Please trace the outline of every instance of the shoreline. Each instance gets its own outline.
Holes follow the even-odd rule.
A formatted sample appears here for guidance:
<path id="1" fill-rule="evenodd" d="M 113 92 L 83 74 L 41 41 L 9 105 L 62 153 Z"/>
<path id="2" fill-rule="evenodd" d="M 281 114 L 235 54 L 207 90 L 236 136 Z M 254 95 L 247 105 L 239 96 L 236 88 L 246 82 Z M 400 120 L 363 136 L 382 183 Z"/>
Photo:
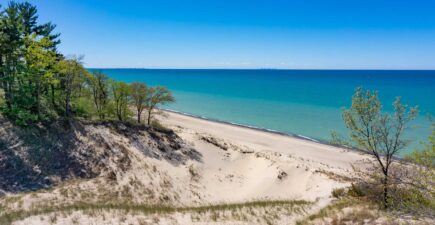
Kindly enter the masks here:
<path id="1" fill-rule="evenodd" d="M 288 133 L 275 130 L 271 129 L 253 126 L 242 124 L 216 119 L 206 117 L 188 113 L 186 113 L 179 111 L 167 109 L 159 109 L 166 112 L 168 112 L 175 113 L 181 115 L 188 116 L 194 118 L 203 120 L 222 124 L 235 126 L 243 128 L 246 128 L 258 131 L 260 131 L 268 133 L 276 134 L 284 136 L 291 137 L 323 144 L 334 146 L 325 141 L 312 138 L 301 135 L 294 133 Z"/>
<path id="2" fill-rule="evenodd" d="M 269 134 L 273 134 L 296 139 L 301 140 L 308 141 L 314 143 L 321 144 L 333 147 L 340 148 L 353 151 L 360 153 L 368 154 L 368 153 L 360 149 L 350 147 L 342 145 L 335 145 L 323 140 L 316 139 L 308 137 L 294 133 L 288 133 L 275 130 L 271 129 L 258 127 L 230 122 L 222 120 L 210 118 L 193 114 L 183 112 L 174 110 L 166 109 L 159 109 L 163 111 L 176 114 L 202 120 L 204 121 L 217 123 L 220 124 L 238 127 L 266 133 Z"/>
<path id="3" fill-rule="evenodd" d="M 240 128 L 247 129 L 260 132 L 267 134 L 272 134 L 294 139 L 299 140 L 307 141 L 312 143 L 324 145 L 341 149 L 347 150 L 366 155 L 372 155 L 368 152 L 360 149 L 347 146 L 343 145 L 335 145 L 323 140 L 320 140 L 293 133 L 288 133 L 274 130 L 270 129 L 241 124 L 220 120 L 183 112 L 167 109 L 159 109 L 163 111 L 169 113 L 173 113 L 178 115 L 185 116 L 195 119 L 197 119 L 208 122 L 216 123 L 218 124 L 232 126 Z M 393 158 L 396 160 L 403 160 L 404 158 L 400 156 L 394 156 Z"/>
<path id="4" fill-rule="evenodd" d="M 360 160 L 371 157 L 366 152 L 328 144 L 301 137 L 273 131 L 219 121 L 211 120 L 206 118 L 190 115 L 186 113 L 176 112 L 172 110 L 161 110 L 166 114 L 159 118 L 163 125 L 169 128 L 174 129 L 180 137 L 188 142 L 205 149 L 209 148 L 202 143 L 203 137 L 211 137 L 221 143 L 226 143 L 229 145 L 239 146 L 239 149 L 245 149 L 249 152 L 264 154 L 275 157 L 276 155 L 283 156 L 288 159 L 295 160 L 300 164 L 305 164 L 306 167 L 327 170 L 334 168 L 338 168 L 348 171 L 352 169 L 351 165 L 355 163 L 359 164 Z"/>

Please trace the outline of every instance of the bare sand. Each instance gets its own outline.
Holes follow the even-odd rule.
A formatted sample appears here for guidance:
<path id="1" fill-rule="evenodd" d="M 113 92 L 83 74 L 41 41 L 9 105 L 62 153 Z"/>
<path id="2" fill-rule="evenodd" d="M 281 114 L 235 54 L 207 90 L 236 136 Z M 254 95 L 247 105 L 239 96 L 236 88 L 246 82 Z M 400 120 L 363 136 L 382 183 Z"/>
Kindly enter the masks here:
<path id="1" fill-rule="evenodd" d="M 350 177 L 352 173 L 352 165 L 362 165 L 369 156 L 363 153 L 316 142 L 250 128 L 211 121 L 166 111 L 166 117 L 160 121 L 165 125 L 173 129 L 186 141 L 194 146 L 202 155 L 202 162 L 194 163 L 201 175 L 201 183 L 208 202 L 232 202 L 249 201 L 255 199 L 301 199 L 311 201 L 329 202 L 331 191 L 335 188 L 351 184 L 343 177 Z"/>

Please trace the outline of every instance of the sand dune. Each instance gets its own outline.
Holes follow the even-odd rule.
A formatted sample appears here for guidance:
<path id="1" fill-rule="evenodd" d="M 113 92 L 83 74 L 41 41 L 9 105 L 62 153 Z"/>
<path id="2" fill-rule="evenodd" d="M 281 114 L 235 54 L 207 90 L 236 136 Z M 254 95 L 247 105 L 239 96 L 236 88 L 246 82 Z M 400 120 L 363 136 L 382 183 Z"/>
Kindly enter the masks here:
<path id="1" fill-rule="evenodd" d="M 51 213 L 39 213 L 35 211 L 34 215 L 14 222 L 14 224 L 43 224 L 50 220 L 52 224 L 76 224 L 80 223 L 109 224 L 267 224 L 271 221 L 275 224 L 293 224 L 298 220 L 316 212 L 331 202 L 331 191 L 335 188 L 351 185 L 349 179 L 352 175 L 352 165 L 362 165 L 369 157 L 365 154 L 311 141 L 263 131 L 205 120 L 170 112 L 158 116 L 161 123 L 175 131 L 176 135 L 171 132 L 167 134 L 138 127 L 130 130 L 120 125 L 83 125 L 82 131 L 73 135 L 78 143 L 72 151 L 83 151 L 82 147 L 86 145 L 86 153 L 97 158 L 103 155 L 103 172 L 91 179 L 77 179 L 34 194 L 10 194 L 0 202 L 8 211 L 31 210 L 68 204 L 79 205 L 83 209 L 61 214 L 62 206 Z M 171 213 L 159 214 L 147 209 L 149 204 L 176 207 Z M 126 214 L 121 211 L 130 204 L 139 204 L 139 215 L 132 213 Z M 102 207 L 109 202 L 112 211 L 102 210 L 92 211 L 92 217 L 86 210 Z M 212 206 L 204 215 L 188 207 Z M 218 205 L 237 204 L 234 209 L 223 209 Z M 124 161 L 129 165 L 119 164 L 119 152 L 123 153 Z M 284 201 L 287 203 L 261 203 L 261 202 Z M 244 205 L 248 202 L 260 202 L 249 205 Z M 93 143 L 97 136 L 100 143 Z M 94 205 L 82 205 L 83 201 Z M 115 153 L 105 155 L 106 151 Z"/>
<path id="2" fill-rule="evenodd" d="M 214 122 L 166 111 L 166 117 L 160 121 L 164 124 L 173 129 L 187 142 L 192 144 L 203 156 L 202 161 L 193 163 L 200 173 L 202 190 L 209 202 L 234 202 L 247 201 L 255 199 L 301 199 L 311 201 L 321 200 L 328 201 L 331 191 L 335 188 L 350 184 L 339 179 L 334 179 L 330 174 L 336 174 L 338 178 L 351 176 L 352 170 L 351 165 L 362 164 L 364 160 L 369 158 L 365 154 L 307 140 L 236 126 Z M 329 172 L 329 176 L 324 173 Z"/>

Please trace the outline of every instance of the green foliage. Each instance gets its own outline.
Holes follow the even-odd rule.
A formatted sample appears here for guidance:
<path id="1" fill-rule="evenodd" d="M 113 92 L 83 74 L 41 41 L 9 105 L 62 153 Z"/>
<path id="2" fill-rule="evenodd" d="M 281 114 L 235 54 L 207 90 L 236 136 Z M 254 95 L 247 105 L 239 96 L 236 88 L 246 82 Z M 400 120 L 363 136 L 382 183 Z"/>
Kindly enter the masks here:
<path id="1" fill-rule="evenodd" d="M 31 123 L 38 121 L 38 116 L 34 114 L 30 111 L 16 106 L 17 105 L 13 105 L 9 108 L 3 108 L 3 114 L 8 117 L 11 118 L 13 118 L 16 124 L 22 126 L 27 126 Z"/>
<path id="2" fill-rule="evenodd" d="M 413 152 L 405 157 L 408 160 L 414 164 L 410 165 L 404 165 L 401 169 L 402 174 L 404 175 L 403 181 L 396 194 L 398 195 L 394 200 L 393 204 L 397 207 L 403 210 L 412 212 L 423 213 L 435 216 L 435 122 L 432 121 L 432 131 L 428 143 L 425 144 L 424 148 Z"/>
<path id="3" fill-rule="evenodd" d="M 148 97 L 146 103 L 146 107 L 148 111 L 148 117 L 147 124 L 150 125 L 153 112 L 158 106 L 173 102 L 175 101 L 175 99 L 172 94 L 167 88 L 159 86 L 151 88 L 150 88 L 148 92 Z"/>
<path id="4" fill-rule="evenodd" d="M 26 124 L 46 119 L 54 116 L 54 112 L 47 103 L 46 99 L 48 87 L 55 84 L 54 74 L 52 68 L 57 59 L 57 54 L 55 50 L 58 35 L 51 34 L 54 28 L 51 24 L 37 25 L 37 11 L 35 7 L 27 3 L 17 3 L 11 2 L 8 7 L 2 10 L 0 14 L 0 78 L 0 87 L 4 92 L 4 104 L 1 111 L 19 124 Z"/>
<path id="5" fill-rule="evenodd" d="M 74 109 L 74 115 L 77 117 L 79 117 L 87 119 L 92 119 L 94 115 L 98 114 L 97 113 L 92 100 L 89 96 L 91 95 L 87 96 L 85 96 L 76 98 L 73 100 L 71 104 L 73 109 Z"/>
<path id="6" fill-rule="evenodd" d="M 435 167 L 435 122 L 433 121 L 432 120 L 431 130 L 432 130 L 430 135 L 428 139 L 429 139 L 422 150 L 416 150 L 414 151 L 406 157 L 407 159 L 412 161 L 427 168 L 431 168 L 434 169 Z"/>
<path id="7" fill-rule="evenodd" d="M 3 89 L 0 89 L 0 109 L 3 108 L 5 103 L 4 98 L 5 95 Z"/>
<path id="8" fill-rule="evenodd" d="M 394 114 L 383 113 L 381 110 L 381 103 L 376 92 L 365 91 L 361 88 L 357 88 L 353 97 L 351 108 L 343 110 L 343 119 L 347 128 L 350 132 L 350 137 L 356 147 L 369 151 L 374 154 L 381 154 L 387 156 L 398 153 L 401 150 L 408 144 L 408 141 L 403 139 L 402 136 L 408 122 L 414 119 L 418 113 L 417 108 L 411 108 L 408 110 L 401 102 L 400 97 L 397 97 L 393 104 L 394 110 Z"/>
<path id="9" fill-rule="evenodd" d="M 59 99 L 62 104 L 61 108 L 64 112 L 65 117 L 70 118 L 72 110 L 76 110 L 75 114 L 83 114 L 86 109 L 82 107 L 82 108 L 72 108 L 71 104 L 78 98 L 90 97 L 90 92 L 85 90 L 84 85 L 85 77 L 88 72 L 84 68 L 80 62 L 81 58 L 76 57 L 69 59 L 62 59 L 56 64 L 56 68 L 58 73 L 58 80 L 62 91 L 60 92 Z"/>
<path id="10" fill-rule="evenodd" d="M 11 2 L 5 9 L 0 8 L 0 112 L 18 124 L 24 126 L 62 116 L 68 120 L 77 117 L 92 119 L 96 117 L 102 120 L 115 118 L 122 121 L 132 116 L 130 105 L 134 105 L 138 114 L 138 123 L 143 110 L 148 109 L 148 124 L 150 124 L 152 112 L 159 106 L 174 101 L 172 94 L 164 87 L 147 88 L 145 84 L 137 83 L 129 85 L 124 82 L 112 81 L 104 74 L 98 71 L 91 74 L 81 64 L 82 57 L 73 57 L 67 58 L 57 52 L 56 46 L 61 42 L 58 40 L 59 34 L 52 34 L 55 27 L 52 23 L 38 24 L 37 8 L 28 3 L 19 3 Z"/>
<path id="11" fill-rule="evenodd" d="M 393 103 L 394 110 L 394 114 L 385 113 L 381 111 L 382 105 L 378 97 L 378 92 L 365 91 L 361 88 L 357 88 L 353 97 L 350 109 L 343 109 L 343 119 L 345 124 L 349 131 L 351 142 L 357 148 L 368 151 L 375 159 L 377 163 L 376 167 L 382 172 L 383 176 L 379 181 L 383 186 L 383 198 L 384 206 L 388 208 L 389 188 L 391 181 L 391 165 L 395 156 L 410 143 L 403 138 L 404 131 L 408 129 L 408 124 L 419 114 L 416 107 L 408 109 L 402 104 L 399 96 Z"/>
<path id="12" fill-rule="evenodd" d="M 148 89 L 146 85 L 142 83 L 135 82 L 130 85 L 131 89 L 131 95 L 133 104 L 135 107 L 137 115 L 137 122 L 141 124 L 141 117 L 142 113 L 145 108 L 147 103 L 146 102 L 148 98 Z"/>
<path id="13" fill-rule="evenodd" d="M 109 82 L 108 77 L 104 74 L 98 71 L 92 74 L 87 76 L 88 87 L 89 86 L 91 90 L 92 96 L 96 110 L 97 113 L 100 119 L 105 119 L 110 111 L 109 108 Z"/>
<path id="14" fill-rule="evenodd" d="M 113 97 L 114 106 L 115 112 L 116 117 L 117 116 L 118 120 L 123 121 L 127 119 L 128 117 L 132 115 L 131 111 L 129 108 L 129 104 L 131 100 L 130 95 L 131 97 L 131 89 L 129 85 L 124 82 L 120 81 L 111 81 L 110 84 Z"/>

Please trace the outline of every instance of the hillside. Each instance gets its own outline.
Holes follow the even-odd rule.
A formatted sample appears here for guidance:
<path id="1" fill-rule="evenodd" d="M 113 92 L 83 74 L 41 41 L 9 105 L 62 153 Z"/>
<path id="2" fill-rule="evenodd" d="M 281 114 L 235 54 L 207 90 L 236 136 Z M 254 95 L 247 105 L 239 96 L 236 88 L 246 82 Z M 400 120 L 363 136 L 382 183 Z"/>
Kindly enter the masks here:
<path id="1" fill-rule="evenodd" d="M 332 202 L 331 192 L 335 188 L 349 186 L 351 179 L 351 163 L 362 165 L 367 157 L 358 153 L 312 142 L 243 128 L 209 122 L 170 113 L 163 121 L 168 128 L 150 128 L 146 126 L 120 122 L 102 122 L 74 121 L 68 127 L 61 121 L 30 128 L 19 128 L 2 118 L 0 129 L 0 187 L 4 196 L 0 198 L 0 224 L 11 224 L 207 224 L 293 224 L 317 212 Z M 377 215 L 371 219 L 382 224 L 387 219 Z M 378 212 L 369 210 L 369 215 Z"/>

